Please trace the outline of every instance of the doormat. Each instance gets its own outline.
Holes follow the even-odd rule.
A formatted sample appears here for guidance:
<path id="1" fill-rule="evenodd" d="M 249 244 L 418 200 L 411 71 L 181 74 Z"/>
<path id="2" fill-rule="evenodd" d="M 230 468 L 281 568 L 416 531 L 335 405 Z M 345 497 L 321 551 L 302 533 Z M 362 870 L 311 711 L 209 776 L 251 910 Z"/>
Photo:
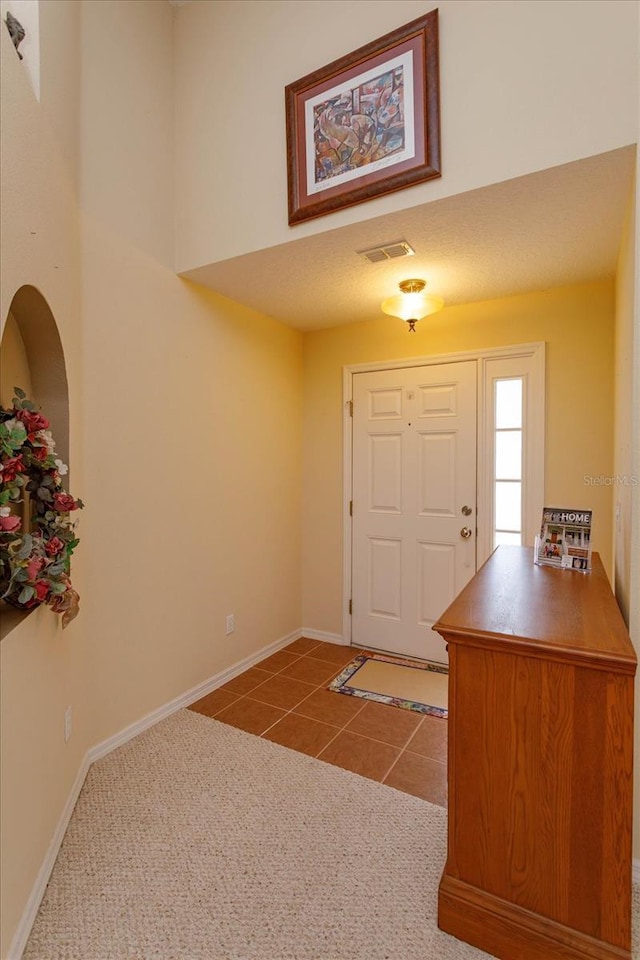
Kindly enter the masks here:
<path id="1" fill-rule="evenodd" d="M 355 657 L 329 685 L 328 689 L 336 692 L 443 718 L 448 718 L 448 669 L 445 665 L 396 658 L 380 654 L 360 654 Z"/>

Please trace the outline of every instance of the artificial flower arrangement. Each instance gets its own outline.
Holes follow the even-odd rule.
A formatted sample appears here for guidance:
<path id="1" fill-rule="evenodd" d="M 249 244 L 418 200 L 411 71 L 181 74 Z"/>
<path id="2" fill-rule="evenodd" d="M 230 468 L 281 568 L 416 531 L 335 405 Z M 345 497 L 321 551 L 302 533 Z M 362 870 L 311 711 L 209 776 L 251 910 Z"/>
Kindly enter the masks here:
<path id="1" fill-rule="evenodd" d="M 63 489 L 62 478 L 69 470 L 57 456 L 49 422 L 20 388 L 14 387 L 13 409 L 0 409 L 0 598 L 12 605 L 26 610 L 46 602 L 56 614 L 62 614 L 62 627 L 66 627 L 79 611 L 79 597 L 70 580 L 70 558 L 78 542 L 72 513 L 83 507 L 82 501 L 74 498 Z M 25 490 L 29 495 L 31 514 L 31 530 L 21 530 L 22 519 L 11 512 L 11 504 L 23 503 Z"/>

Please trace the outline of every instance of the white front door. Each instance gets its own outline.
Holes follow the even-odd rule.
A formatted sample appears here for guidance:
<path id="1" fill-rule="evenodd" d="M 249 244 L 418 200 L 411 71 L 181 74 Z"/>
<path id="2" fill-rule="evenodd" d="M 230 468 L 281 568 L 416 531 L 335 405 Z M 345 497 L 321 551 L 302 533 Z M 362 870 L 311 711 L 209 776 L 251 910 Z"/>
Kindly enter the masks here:
<path id="1" fill-rule="evenodd" d="M 353 404 L 352 644 L 438 662 L 447 662 L 444 640 L 430 627 L 476 571 L 476 360 L 433 365 L 354 374 Z"/>

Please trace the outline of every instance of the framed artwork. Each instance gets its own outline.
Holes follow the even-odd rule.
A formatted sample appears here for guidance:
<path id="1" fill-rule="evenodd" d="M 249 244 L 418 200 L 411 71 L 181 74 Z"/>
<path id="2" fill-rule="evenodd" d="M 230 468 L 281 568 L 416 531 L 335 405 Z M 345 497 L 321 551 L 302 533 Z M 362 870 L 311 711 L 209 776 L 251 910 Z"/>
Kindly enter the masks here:
<path id="1" fill-rule="evenodd" d="M 440 176 L 439 64 L 438 57 L 438 13 L 436 9 L 285 87 L 287 139 L 289 225 L 310 219 Z"/>

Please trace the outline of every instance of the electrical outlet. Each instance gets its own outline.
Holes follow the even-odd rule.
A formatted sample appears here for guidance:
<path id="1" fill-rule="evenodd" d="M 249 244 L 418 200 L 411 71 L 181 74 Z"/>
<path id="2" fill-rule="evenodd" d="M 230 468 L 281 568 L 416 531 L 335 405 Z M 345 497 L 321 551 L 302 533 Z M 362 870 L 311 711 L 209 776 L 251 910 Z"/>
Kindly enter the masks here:
<path id="1" fill-rule="evenodd" d="M 70 704 L 66 709 L 64 715 L 64 736 L 65 742 L 68 742 L 71 736 L 72 730 L 72 708 Z"/>
<path id="2" fill-rule="evenodd" d="M 233 633 L 235 629 L 235 621 L 234 614 L 226 615 L 226 622 L 225 631 L 226 635 Z"/>

